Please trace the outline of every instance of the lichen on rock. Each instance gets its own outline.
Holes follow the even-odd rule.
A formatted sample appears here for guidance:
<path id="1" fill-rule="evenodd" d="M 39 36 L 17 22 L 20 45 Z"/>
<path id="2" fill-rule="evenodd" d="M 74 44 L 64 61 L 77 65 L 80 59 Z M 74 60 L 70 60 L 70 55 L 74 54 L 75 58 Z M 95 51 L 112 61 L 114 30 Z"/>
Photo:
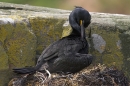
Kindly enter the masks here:
<path id="1" fill-rule="evenodd" d="M 31 26 L 31 27 L 33 31 L 37 38 L 37 45 L 38 43 L 37 48 L 37 54 L 41 54 L 41 53 L 43 50 L 45 48 L 53 42 L 61 38 L 61 34 L 63 33 L 61 33 L 63 29 L 63 25 L 65 21 L 64 19 L 50 18 L 31 18 L 29 19 Z"/>

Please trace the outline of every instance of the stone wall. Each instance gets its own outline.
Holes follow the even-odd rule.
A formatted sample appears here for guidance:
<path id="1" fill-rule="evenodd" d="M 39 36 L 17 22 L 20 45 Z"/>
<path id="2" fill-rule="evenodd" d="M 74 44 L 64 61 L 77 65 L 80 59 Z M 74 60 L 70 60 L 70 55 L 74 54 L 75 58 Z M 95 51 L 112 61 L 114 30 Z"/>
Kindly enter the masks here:
<path id="1" fill-rule="evenodd" d="M 44 49 L 51 43 L 61 38 L 63 29 L 71 28 L 70 27 L 68 21 L 68 16 L 71 11 L 66 10 L 54 9 L 50 8 L 40 7 L 25 5 L 16 4 L 4 3 L 0 2 L 0 77 L 0 82 L 1 86 L 6 86 L 9 79 L 13 76 L 12 69 L 13 68 L 17 67 L 34 66 L 35 64 L 36 55 L 40 55 L 43 50 Z M 108 66 L 112 66 L 113 65 L 123 70 L 128 77 L 130 77 L 130 66 L 129 68 L 130 62 L 130 16 L 128 15 L 113 14 L 101 13 L 91 13 L 92 17 L 92 22 L 90 26 L 86 29 L 92 29 L 92 38 L 88 39 L 90 46 L 90 53 L 94 55 L 95 57 L 93 64 L 99 63 L 104 64 Z M 86 30 L 86 34 L 88 34 L 88 30 Z"/>

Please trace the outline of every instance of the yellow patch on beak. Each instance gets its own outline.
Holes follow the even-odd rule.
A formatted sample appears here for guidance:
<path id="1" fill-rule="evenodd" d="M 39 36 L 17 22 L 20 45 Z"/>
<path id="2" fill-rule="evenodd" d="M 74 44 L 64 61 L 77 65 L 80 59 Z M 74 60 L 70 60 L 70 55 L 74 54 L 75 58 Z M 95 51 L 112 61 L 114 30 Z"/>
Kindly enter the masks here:
<path id="1" fill-rule="evenodd" d="M 70 26 L 63 28 L 62 37 L 62 38 L 68 36 L 72 33 L 72 28 Z"/>
<path id="2" fill-rule="evenodd" d="M 80 20 L 80 26 L 82 26 L 82 20 Z"/>

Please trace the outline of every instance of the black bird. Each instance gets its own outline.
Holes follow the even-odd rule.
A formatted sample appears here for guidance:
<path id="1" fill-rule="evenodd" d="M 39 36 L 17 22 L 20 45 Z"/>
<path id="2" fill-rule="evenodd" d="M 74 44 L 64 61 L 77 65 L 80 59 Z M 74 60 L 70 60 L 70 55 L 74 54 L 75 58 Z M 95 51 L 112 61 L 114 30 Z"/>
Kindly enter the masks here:
<path id="1" fill-rule="evenodd" d="M 56 73 L 60 72 L 65 73 L 75 73 L 90 65 L 92 62 L 92 55 L 90 54 L 88 54 L 88 43 L 86 39 L 85 32 L 85 28 L 90 24 L 91 20 L 91 16 L 88 11 L 81 7 L 75 7 L 75 9 L 70 13 L 69 18 L 69 22 L 73 30 L 71 34 L 69 36 L 65 37 L 64 37 L 53 43 L 44 50 L 39 58 L 35 67 L 33 67 L 17 68 L 12 70 L 16 73 L 24 74 L 33 73 L 37 72 L 35 71 L 40 71 L 45 69 L 49 71 L 51 73 Z M 43 66 L 44 68 L 42 68 Z"/>

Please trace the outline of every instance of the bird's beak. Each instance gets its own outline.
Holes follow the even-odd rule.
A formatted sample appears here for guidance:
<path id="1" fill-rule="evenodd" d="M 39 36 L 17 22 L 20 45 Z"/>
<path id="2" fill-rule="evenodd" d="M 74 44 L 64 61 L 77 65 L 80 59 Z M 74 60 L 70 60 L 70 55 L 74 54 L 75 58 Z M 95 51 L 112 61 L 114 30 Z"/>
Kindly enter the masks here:
<path id="1" fill-rule="evenodd" d="M 84 26 L 84 21 L 82 20 L 80 20 L 81 32 L 81 41 L 82 39 L 82 42 L 85 37 L 85 30 L 83 24 Z"/>

